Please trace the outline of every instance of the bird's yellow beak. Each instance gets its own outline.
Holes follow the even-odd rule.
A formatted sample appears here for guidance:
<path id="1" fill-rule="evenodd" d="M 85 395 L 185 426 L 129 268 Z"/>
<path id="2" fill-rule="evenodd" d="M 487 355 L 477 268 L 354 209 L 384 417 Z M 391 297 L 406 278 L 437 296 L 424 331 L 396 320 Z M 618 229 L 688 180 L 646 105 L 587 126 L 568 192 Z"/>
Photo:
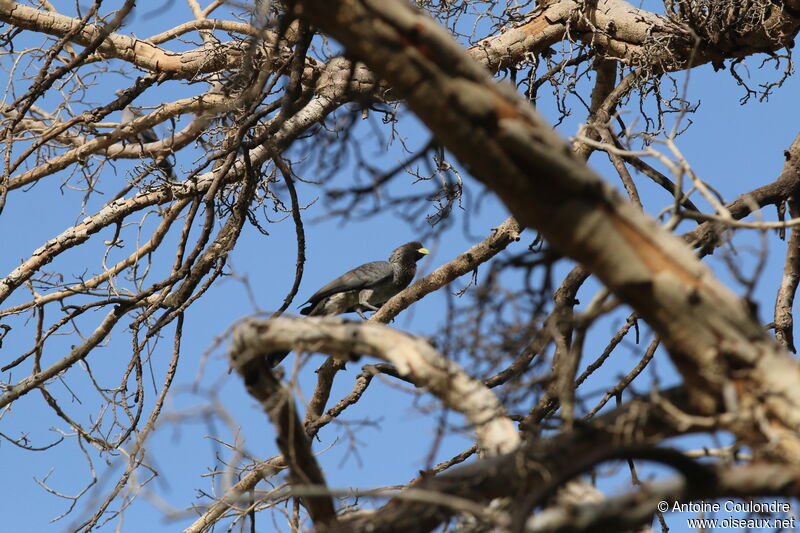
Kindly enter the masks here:
<path id="1" fill-rule="evenodd" d="M 416 251 L 421 254 L 426 255 L 430 253 L 426 248 L 421 248 Z"/>

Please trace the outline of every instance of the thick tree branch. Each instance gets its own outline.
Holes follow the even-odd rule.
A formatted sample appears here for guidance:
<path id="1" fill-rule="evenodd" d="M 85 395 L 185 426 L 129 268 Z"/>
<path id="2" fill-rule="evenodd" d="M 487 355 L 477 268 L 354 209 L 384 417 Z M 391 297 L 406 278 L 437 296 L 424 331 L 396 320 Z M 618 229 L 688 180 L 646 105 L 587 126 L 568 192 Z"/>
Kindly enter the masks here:
<path id="1" fill-rule="evenodd" d="M 234 336 L 234 344 L 229 355 L 232 367 L 241 375 L 249 393 L 260 402 L 276 429 L 278 446 L 291 472 L 290 480 L 293 485 L 303 485 L 326 486 L 325 477 L 313 453 L 310 441 L 298 416 L 292 392 L 278 381 L 264 357 L 265 352 L 259 350 L 248 337 L 252 332 L 238 329 Z M 332 498 L 329 494 L 302 498 L 315 524 L 333 524 L 337 521 Z M 239 328 L 244 328 L 248 324 L 244 324 Z"/>
<path id="2" fill-rule="evenodd" d="M 169 73 L 173 79 L 189 79 L 203 73 L 213 72 L 227 68 L 235 68 L 242 57 L 241 42 L 233 42 L 217 44 L 182 53 L 176 53 L 165 50 L 148 40 L 141 40 L 112 32 L 97 49 L 97 53 L 104 58 L 116 58 L 128 61 L 139 67 L 158 72 Z M 72 34 L 72 42 L 83 46 L 87 45 L 101 33 L 101 27 L 91 24 L 81 25 L 78 19 L 56 13 L 36 9 L 11 0 L 2 0 L 0 4 L 0 21 L 24 29 L 60 37 Z M 226 28 L 232 30 L 247 30 L 248 26 L 243 24 Z"/>
<path id="3" fill-rule="evenodd" d="M 578 503 L 550 508 L 532 517 L 526 522 L 524 531 L 528 533 L 589 532 L 634 530 L 651 522 L 660 502 L 668 502 L 671 510 L 673 504 L 702 500 L 776 496 L 796 499 L 800 493 L 800 468 L 779 464 L 758 464 L 754 465 L 714 467 L 714 483 L 697 486 L 683 476 L 647 484 L 641 489 L 609 498 L 600 503 Z"/>
<path id="4" fill-rule="evenodd" d="M 530 494 L 555 479 L 559 479 L 574 471 L 577 458 L 593 457 L 596 462 L 603 457 L 615 457 L 621 448 L 641 446 L 657 442 L 671 436 L 703 429 L 700 419 L 682 415 L 676 420 L 670 412 L 678 413 L 692 409 L 683 389 L 671 389 L 657 396 L 658 401 L 634 400 L 597 418 L 588 424 L 546 439 L 531 439 L 515 452 L 465 465 L 436 476 L 423 478 L 412 487 L 468 499 L 478 502 L 488 502 L 495 498 L 508 497 L 520 502 Z M 453 515 L 452 509 L 429 502 L 412 502 L 398 498 L 392 500 L 369 517 L 341 524 L 340 528 L 325 528 L 324 531 L 372 532 L 376 533 L 429 532 Z M 663 408 L 668 405 L 669 411 Z"/>
<path id="5" fill-rule="evenodd" d="M 439 398 L 447 407 L 463 414 L 475 428 L 479 448 L 491 456 L 512 451 L 518 446 L 520 439 L 510 420 L 506 417 L 503 407 L 491 391 L 479 381 L 472 378 L 454 363 L 441 355 L 425 341 L 379 324 L 349 322 L 337 317 L 321 317 L 296 318 L 279 317 L 263 321 L 249 319 L 234 330 L 234 340 L 230 357 L 249 360 L 257 354 L 261 355 L 292 350 L 328 353 L 344 360 L 363 354 L 371 355 L 396 365 L 399 375 L 409 375 L 417 383 Z"/>
<path id="6" fill-rule="evenodd" d="M 797 289 L 800 282 L 800 228 L 794 227 L 791 231 L 787 246 L 782 279 L 776 298 L 774 310 L 775 322 L 775 332 L 777 340 L 790 351 L 796 353 L 794 342 L 793 327 L 794 323 L 793 316 L 793 308 Z M 789 205 L 789 211 L 792 217 L 800 217 L 800 209 L 799 198 L 792 196 L 786 201 Z"/>
<path id="7" fill-rule="evenodd" d="M 729 19 L 727 27 L 712 39 L 697 38 L 702 29 L 691 20 L 664 17 L 633 6 L 621 0 L 600 0 L 588 3 L 577 0 L 558 0 L 540 3 L 544 6 L 534 10 L 525 22 L 483 40 L 470 50 L 471 55 L 492 72 L 527 62 L 531 53 L 540 53 L 567 35 L 603 51 L 605 56 L 633 66 L 641 66 L 652 72 L 681 70 L 710 62 L 718 64 L 725 58 L 743 57 L 757 53 L 768 53 L 790 45 L 800 28 L 800 2 L 793 0 L 783 2 L 783 10 L 778 5 L 767 11 L 767 4 L 757 6 L 749 4 L 739 15 L 742 21 L 741 27 L 736 24 L 737 19 Z M 743 21 L 754 15 L 749 9 L 764 9 L 762 24 L 745 25 Z"/>

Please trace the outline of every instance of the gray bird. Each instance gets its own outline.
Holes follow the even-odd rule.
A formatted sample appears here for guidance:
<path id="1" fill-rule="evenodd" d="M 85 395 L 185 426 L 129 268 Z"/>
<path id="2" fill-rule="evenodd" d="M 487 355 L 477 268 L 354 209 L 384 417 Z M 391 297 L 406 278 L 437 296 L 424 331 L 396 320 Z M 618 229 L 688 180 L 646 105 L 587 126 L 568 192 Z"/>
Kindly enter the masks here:
<path id="1" fill-rule="evenodd" d="M 404 244 L 393 251 L 387 261 L 377 261 L 364 264 L 349 271 L 330 282 L 311 296 L 299 313 L 309 316 L 329 316 L 352 312 L 356 312 L 365 320 L 364 311 L 369 310 L 375 311 L 393 296 L 408 286 L 416 273 L 416 263 L 430 252 L 417 241 Z M 266 356 L 271 367 L 276 365 L 290 352 L 274 352 Z"/>
<path id="2" fill-rule="evenodd" d="M 301 314 L 311 316 L 326 316 L 354 312 L 366 320 L 363 310 L 376 310 L 393 296 L 408 286 L 416 273 L 416 262 L 430 252 L 418 242 L 409 242 L 394 250 L 387 261 L 377 261 L 364 264 L 349 271 L 324 286 L 308 299 L 307 306 L 300 311 Z"/>
<path id="3" fill-rule="evenodd" d="M 131 106 L 127 106 L 122 110 L 121 117 L 121 122 L 123 125 L 146 115 L 139 109 Z M 177 176 L 174 172 L 172 165 L 166 157 L 156 161 L 156 167 L 163 172 L 168 179 L 177 180 Z M 152 128 L 147 128 L 137 133 L 137 140 L 142 144 L 152 143 L 160 140 Z"/>

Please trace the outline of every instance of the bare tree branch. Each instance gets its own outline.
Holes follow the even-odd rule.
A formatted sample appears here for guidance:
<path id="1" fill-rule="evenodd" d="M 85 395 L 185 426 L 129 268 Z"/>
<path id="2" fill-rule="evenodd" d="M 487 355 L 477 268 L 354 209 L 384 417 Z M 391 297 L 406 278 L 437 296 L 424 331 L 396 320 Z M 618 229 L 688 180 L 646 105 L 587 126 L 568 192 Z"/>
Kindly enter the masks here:
<path id="1" fill-rule="evenodd" d="M 234 333 L 234 344 L 231 350 L 231 358 L 243 361 L 264 357 L 271 352 L 292 350 L 326 352 L 343 359 L 365 354 L 373 355 L 395 365 L 400 375 L 409 375 L 417 383 L 436 396 L 448 407 L 463 414 L 473 425 L 477 434 L 478 447 L 488 455 L 496 455 L 514 450 L 520 442 L 518 435 L 497 399 L 484 385 L 470 377 L 455 364 L 434 350 L 427 342 L 378 324 L 348 322 L 334 317 L 312 317 L 301 319 L 280 317 L 261 322 L 250 320 L 240 325 Z"/>

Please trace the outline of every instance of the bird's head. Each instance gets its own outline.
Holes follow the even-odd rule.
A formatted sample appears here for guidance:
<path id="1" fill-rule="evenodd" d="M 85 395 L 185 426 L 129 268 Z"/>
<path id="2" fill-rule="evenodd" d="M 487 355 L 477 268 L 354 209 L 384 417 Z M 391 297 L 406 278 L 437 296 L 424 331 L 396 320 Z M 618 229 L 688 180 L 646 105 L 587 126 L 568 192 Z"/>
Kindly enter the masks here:
<path id="1" fill-rule="evenodd" d="M 411 260 L 415 262 L 419 260 L 430 252 L 419 242 L 414 241 L 404 244 L 393 251 L 389 259 L 390 262 L 405 262 Z"/>

